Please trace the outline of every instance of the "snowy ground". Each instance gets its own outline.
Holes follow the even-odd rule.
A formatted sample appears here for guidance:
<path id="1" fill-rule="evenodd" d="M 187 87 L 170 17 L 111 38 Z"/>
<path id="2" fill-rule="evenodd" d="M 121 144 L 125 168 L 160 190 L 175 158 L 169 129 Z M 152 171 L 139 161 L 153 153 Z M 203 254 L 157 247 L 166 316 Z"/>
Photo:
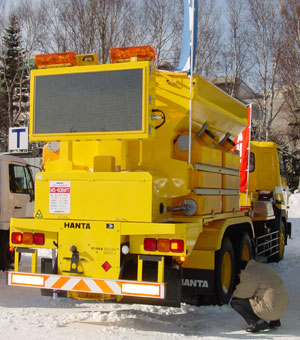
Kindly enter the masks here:
<path id="1" fill-rule="evenodd" d="M 25 340 L 30 339 L 53 339 L 57 340 L 100 339 L 104 336 L 105 340 L 124 339 L 136 340 L 141 338 L 158 340 L 162 338 L 167 339 L 223 339 L 275 339 L 279 340 L 288 339 L 300 339 L 300 194 L 291 195 L 290 220 L 293 224 L 293 234 L 285 251 L 285 260 L 279 263 L 270 265 L 283 277 L 290 300 L 288 311 L 282 318 L 282 327 L 278 329 L 256 334 L 246 333 L 244 320 L 228 306 L 195 307 L 182 304 L 181 308 L 174 308 L 139 305 L 124 305 L 109 303 L 89 302 L 61 298 L 57 300 L 40 296 L 39 290 L 19 287 L 7 287 L 5 273 L 0 273 L 0 339 L 8 338 Z M 28 266 L 28 258 L 24 257 L 21 266 Z"/>

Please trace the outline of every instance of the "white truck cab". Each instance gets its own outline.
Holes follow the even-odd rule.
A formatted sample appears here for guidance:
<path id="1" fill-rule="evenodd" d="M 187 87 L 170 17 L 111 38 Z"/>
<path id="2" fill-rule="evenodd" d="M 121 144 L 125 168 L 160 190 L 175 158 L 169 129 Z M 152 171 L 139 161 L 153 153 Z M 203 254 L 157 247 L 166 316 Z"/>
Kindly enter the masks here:
<path id="1" fill-rule="evenodd" d="M 31 171 L 28 163 L 21 158 L 7 154 L 1 154 L 0 157 L 0 270 L 8 269 L 13 260 L 11 254 L 9 251 L 9 236 L 10 218 L 15 217 L 32 217 L 34 210 L 34 183 Z"/>

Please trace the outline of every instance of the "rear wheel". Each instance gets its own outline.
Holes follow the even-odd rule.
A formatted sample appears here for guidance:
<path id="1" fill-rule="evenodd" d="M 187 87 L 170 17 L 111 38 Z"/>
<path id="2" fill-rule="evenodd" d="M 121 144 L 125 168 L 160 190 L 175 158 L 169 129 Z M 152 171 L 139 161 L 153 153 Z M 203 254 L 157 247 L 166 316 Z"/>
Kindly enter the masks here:
<path id="1" fill-rule="evenodd" d="M 285 244 L 286 237 L 284 221 L 281 218 L 280 222 L 279 231 L 278 247 L 277 250 L 279 251 L 268 259 L 268 262 L 278 262 L 282 260 L 283 260 L 284 256 Z"/>
<path id="2" fill-rule="evenodd" d="M 231 241 L 229 238 L 225 237 L 223 240 L 221 248 L 216 254 L 215 275 L 215 283 L 216 301 L 218 305 L 226 304 L 229 302 L 234 286 L 234 253 Z"/>
<path id="3" fill-rule="evenodd" d="M 239 249 L 238 257 L 237 261 L 239 262 L 241 261 L 245 261 L 249 262 L 251 258 L 252 260 L 253 254 L 252 250 L 251 241 L 249 235 L 247 232 L 245 232 L 242 237 Z"/>

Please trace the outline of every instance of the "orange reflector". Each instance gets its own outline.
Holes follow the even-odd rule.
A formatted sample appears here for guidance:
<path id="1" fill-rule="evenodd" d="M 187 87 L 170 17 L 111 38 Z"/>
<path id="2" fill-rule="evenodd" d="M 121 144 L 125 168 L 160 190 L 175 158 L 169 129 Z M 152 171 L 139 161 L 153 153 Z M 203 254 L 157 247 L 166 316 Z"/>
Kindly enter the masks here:
<path id="1" fill-rule="evenodd" d="M 113 63 L 119 62 L 134 61 L 143 60 L 148 61 L 152 61 L 156 60 L 156 52 L 155 50 L 152 46 L 149 45 L 145 46 L 125 47 L 115 48 L 111 48 L 110 51 L 110 56 Z"/>
<path id="2" fill-rule="evenodd" d="M 169 252 L 170 250 L 170 240 L 166 239 L 158 239 L 157 244 L 157 250 L 161 252 Z"/>
<path id="3" fill-rule="evenodd" d="M 48 54 L 36 55 L 34 58 L 35 64 L 37 68 L 44 68 L 56 66 L 75 66 L 79 64 L 77 64 L 76 55 L 74 52 L 66 52 L 62 53 L 58 53 Z"/>
<path id="4" fill-rule="evenodd" d="M 23 233 L 23 242 L 24 244 L 28 244 L 29 245 L 33 243 L 33 234 L 31 233 Z"/>
<path id="5" fill-rule="evenodd" d="M 9 247 L 9 252 L 14 252 L 14 247 L 12 246 Z"/>
<path id="6" fill-rule="evenodd" d="M 181 264 L 182 263 L 185 262 L 186 258 L 185 256 L 181 256 L 180 259 Z"/>

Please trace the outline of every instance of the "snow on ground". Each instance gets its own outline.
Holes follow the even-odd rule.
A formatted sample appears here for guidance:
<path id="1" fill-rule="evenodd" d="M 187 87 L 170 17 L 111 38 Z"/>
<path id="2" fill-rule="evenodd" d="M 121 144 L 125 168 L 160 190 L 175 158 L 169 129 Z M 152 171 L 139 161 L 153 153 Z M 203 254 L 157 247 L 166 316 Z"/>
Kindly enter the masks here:
<path id="1" fill-rule="evenodd" d="M 7 287 L 6 282 L 6 273 L 0 273 L 0 339 L 7 338 L 27 340 L 43 339 L 70 340 L 92 339 L 119 340 L 124 339 L 136 340 L 141 338 L 157 340 L 166 339 L 210 339 L 275 339 L 279 340 L 288 339 L 300 339 L 300 194 L 295 194 L 291 196 L 290 220 L 293 224 L 292 237 L 288 242 L 285 252 L 285 260 L 271 265 L 284 280 L 290 301 L 288 310 L 282 318 L 282 327 L 261 333 L 253 334 L 245 332 L 246 325 L 243 319 L 228 306 L 212 306 L 198 307 L 182 304 L 180 308 L 176 308 L 140 305 L 130 305 L 110 303 L 89 302 L 63 298 L 53 299 L 49 297 L 40 296 L 39 290 L 19 287 Z M 24 256 L 21 262 L 21 268 L 27 267 L 29 258 Z"/>

